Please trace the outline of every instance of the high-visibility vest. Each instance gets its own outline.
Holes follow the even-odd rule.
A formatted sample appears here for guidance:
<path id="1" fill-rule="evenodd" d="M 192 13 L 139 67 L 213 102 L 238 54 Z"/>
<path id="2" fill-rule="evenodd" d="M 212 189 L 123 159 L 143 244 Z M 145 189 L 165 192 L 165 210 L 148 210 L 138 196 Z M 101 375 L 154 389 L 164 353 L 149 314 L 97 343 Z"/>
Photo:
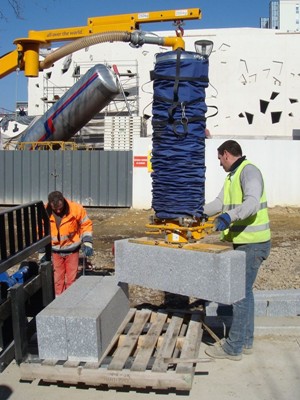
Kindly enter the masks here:
<path id="1" fill-rule="evenodd" d="M 257 243 L 261 243 L 270 240 L 271 236 L 265 189 L 264 188 L 260 201 L 260 208 L 257 213 L 243 220 L 233 222 L 228 229 L 224 230 L 221 234 L 221 240 L 232 242 L 236 244 Z M 241 172 L 246 165 L 251 164 L 248 160 L 244 160 L 239 166 L 233 175 L 228 175 L 225 180 L 224 189 L 223 212 L 226 212 L 242 204 L 243 200 L 243 194 L 240 179 Z"/>
<path id="2" fill-rule="evenodd" d="M 65 199 L 68 205 L 68 212 L 62 218 L 58 229 L 56 223 L 56 222 L 53 214 L 48 204 L 46 208 L 49 214 L 51 236 L 52 248 L 53 252 L 70 252 L 78 250 L 82 242 L 92 242 L 92 222 L 88 216 L 85 209 L 79 204 Z"/>

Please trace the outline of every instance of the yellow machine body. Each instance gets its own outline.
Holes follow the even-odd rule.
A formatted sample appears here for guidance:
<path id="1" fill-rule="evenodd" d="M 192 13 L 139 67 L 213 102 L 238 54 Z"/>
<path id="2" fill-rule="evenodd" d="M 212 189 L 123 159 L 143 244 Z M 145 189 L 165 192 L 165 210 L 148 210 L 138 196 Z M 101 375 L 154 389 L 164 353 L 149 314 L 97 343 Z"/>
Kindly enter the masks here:
<path id="1" fill-rule="evenodd" d="M 25 76 L 30 77 L 37 77 L 42 68 L 39 62 L 39 48 L 51 45 L 52 42 L 59 42 L 72 41 L 101 33 L 117 31 L 132 32 L 140 29 L 140 24 L 160 22 L 173 21 L 178 28 L 176 36 L 163 38 L 163 45 L 170 46 L 174 49 L 181 47 L 184 48 L 184 42 L 182 38 L 182 34 L 181 25 L 183 20 L 193 20 L 201 18 L 201 10 L 197 8 L 189 8 L 191 9 L 169 10 L 145 12 L 95 17 L 88 18 L 86 26 L 73 27 L 39 31 L 29 30 L 27 38 L 19 38 L 14 40 L 16 49 L 0 57 L 0 78 L 2 78 L 18 69 L 24 71 Z"/>
<path id="2" fill-rule="evenodd" d="M 149 230 L 145 233 L 148 235 L 160 235 L 162 239 L 153 241 L 157 244 L 157 242 L 161 241 L 165 244 L 185 245 L 189 243 L 195 243 L 206 236 L 208 234 L 212 232 L 214 228 L 214 224 L 212 219 L 207 219 L 183 218 L 178 218 L 174 220 L 161 220 L 153 218 L 152 219 L 151 223 L 146 225 Z"/>

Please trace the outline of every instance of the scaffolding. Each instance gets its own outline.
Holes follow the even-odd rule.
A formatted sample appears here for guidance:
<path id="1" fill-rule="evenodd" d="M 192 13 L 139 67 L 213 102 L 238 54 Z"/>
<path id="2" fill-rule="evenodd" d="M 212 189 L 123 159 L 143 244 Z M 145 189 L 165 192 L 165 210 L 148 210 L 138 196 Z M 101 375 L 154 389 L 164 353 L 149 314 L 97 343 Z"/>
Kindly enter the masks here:
<path id="1" fill-rule="evenodd" d="M 105 64 L 108 68 L 112 68 L 117 74 L 118 81 L 120 85 L 120 94 L 103 110 L 99 114 L 104 116 L 109 115 L 125 116 L 126 115 L 135 116 L 139 115 L 139 85 L 138 64 L 137 60 L 127 61 L 122 60 L 120 61 L 111 61 L 99 61 L 74 63 L 72 76 L 74 84 L 91 68 L 96 64 Z M 48 72 L 44 75 L 43 82 L 43 95 L 42 99 L 44 104 L 44 113 L 69 90 L 73 86 L 60 86 L 54 83 L 51 79 L 52 73 Z"/>
<path id="2" fill-rule="evenodd" d="M 91 119 L 79 132 L 74 135 L 74 141 L 79 146 L 89 145 L 98 149 L 104 149 L 106 118 L 111 117 L 121 118 L 122 120 L 139 118 L 139 83 L 138 64 L 137 60 L 106 60 L 98 61 L 94 60 L 87 62 L 77 62 L 72 64 L 69 68 L 73 68 L 72 76 L 74 84 L 92 67 L 96 64 L 103 64 L 113 69 L 116 74 L 118 82 L 120 86 L 120 94 L 115 97 L 108 105 Z M 51 79 L 52 73 L 48 72 L 44 75 L 43 82 L 43 95 L 42 99 L 44 104 L 44 113 L 70 89 L 72 85 L 68 86 L 59 86 Z M 141 122 L 141 134 L 142 136 L 142 120 Z"/>

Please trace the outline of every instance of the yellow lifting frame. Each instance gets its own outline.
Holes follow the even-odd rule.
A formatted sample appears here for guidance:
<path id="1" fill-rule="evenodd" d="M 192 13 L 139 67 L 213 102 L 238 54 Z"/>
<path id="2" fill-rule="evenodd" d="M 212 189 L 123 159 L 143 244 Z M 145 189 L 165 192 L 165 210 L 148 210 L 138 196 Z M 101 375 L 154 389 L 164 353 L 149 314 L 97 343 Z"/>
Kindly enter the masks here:
<path id="1" fill-rule="evenodd" d="M 140 29 L 140 24 L 149 23 L 172 21 L 194 20 L 202 17 L 200 8 L 189 8 L 185 9 L 156 11 L 135 13 L 95 17 L 88 18 L 87 26 L 73 27 L 39 31 L 31 30 L 28 33 L 28 38 L 19 38 L 14 40 L 17 49 L 0 57 L 0 78 L 2 78 L 18 69 L 24 71 L 26 77 L 37 77 L 41 68 L 39 62 L 39 51 L 40 47 L 48 46 L 53 42 L 61 42 L 74 40 L 99 33 L 117 31 L 132 32 Z M 184 42 L 177 31 L 177 38 L 165 38 L 164 45 L 175 47 L 184 47 Z"/>

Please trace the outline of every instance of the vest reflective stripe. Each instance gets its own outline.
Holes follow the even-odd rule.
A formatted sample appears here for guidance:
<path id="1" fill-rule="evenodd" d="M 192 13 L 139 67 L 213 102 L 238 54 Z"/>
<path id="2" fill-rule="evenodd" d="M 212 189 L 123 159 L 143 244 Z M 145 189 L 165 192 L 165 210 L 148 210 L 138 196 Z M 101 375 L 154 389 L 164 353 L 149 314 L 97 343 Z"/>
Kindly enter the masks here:
<path id="1" fill-rule="evenodd" d="M 256 214 L 243 220 L 233 222 L 229 228 L 221 233 L 221 240 L 232 242 L 237 244 L 250 243 L 258 243 L 268 241 L 271 237 L 268 213 L 266 194 L 264 189 L 260 201 L 260 209 Z M 242 162 L 233 175 L 229 174 L 226 178 L 224 186 L 224 191 L 223 212 L 231 210 L 242 204 L 243 200 L 243 194 L 240 182 L 240 176 L 244 167 L 251 163 L 246 160 Z"/>
<path id="2" fill-rule="evenodd" d="M 240 232 L 244 231 L 249 232 L 257 232 L 265 230 L 270 228 L 270 225 L 268 224 L 264 224 L 259 226 L 254 226 L 248 225 L 250 226 L 238 225 L 234 225 L 230 228 L 231 232 Z"/>
<path id="3" fill-rule="evenodd" d="M 52 250 L 58 252 L 73 252 L 74 250 L 78 250 L 81 244 L 81 241 L 79 241 L 72 243 L 73 244 L 63 246 L 63 248 L 59 245 L 52 245 Z"/>
<path id="4" fill-rule="evenodd" d="M 241 204 L 232 204 L 227 206 L 224 205 L 223 208 L 223 212 L 225 212 L 235 208 Z M 260 209 L 268 208 L 267 207 L 267 202 L 262 202 L 260 205 Z"/>

